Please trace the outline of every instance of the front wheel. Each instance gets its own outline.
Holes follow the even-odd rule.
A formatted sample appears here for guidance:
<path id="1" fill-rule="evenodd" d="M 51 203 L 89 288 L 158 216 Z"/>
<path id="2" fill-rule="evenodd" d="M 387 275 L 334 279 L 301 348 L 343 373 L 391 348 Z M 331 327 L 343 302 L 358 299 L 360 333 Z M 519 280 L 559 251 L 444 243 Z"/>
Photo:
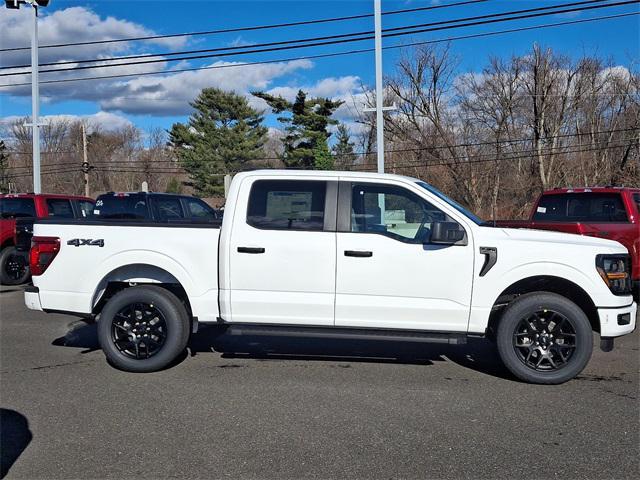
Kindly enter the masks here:
<path id="1" fill-rule="evenodd" d="M 508 306 L 499 322 L 497 336 L 497 345 L 499 354 L 506 367 L 518 378 L 531 383 L 544 384 L 560 384 L 577 376 L 585 367 L 591 357 L 593 342 L 591 325 L 583 311 L 574 303 L 562 296 L 551 293 L 534 293 L 520 296 Z"/>
<path id="2" fill-rule="evenodd" d="M 152 372 L 166 367 L 185 349 L 188 342 L 190 330 L 190 321 L 185 308 L 178 298 L 168 290 L 154 286 L 139 286 L 125 289 L 113 296 L 107 303 L 101 313 L 98 323 L 98 336 L 101 347 L 108 360 L 116 367 L 129 372 Z"/>
<path id="3" fill-rule="evenodd" d="M 0 282 L 5 285 L 19 285 L 27 282 L 30 275 L 27 254 L 25 253 L 18 252 L 14 246 L 4 248 L 0 254 Z"/>

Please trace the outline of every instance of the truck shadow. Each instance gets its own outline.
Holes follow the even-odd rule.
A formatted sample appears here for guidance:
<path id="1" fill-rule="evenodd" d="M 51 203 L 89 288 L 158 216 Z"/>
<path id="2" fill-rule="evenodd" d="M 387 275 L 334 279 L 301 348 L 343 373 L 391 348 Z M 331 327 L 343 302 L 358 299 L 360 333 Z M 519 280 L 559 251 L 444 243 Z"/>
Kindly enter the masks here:
<path id="1" fill-rule="evenodd" d="M 4 479 L 12 466 L 29 444 L 33 438 L 29 426 L 28 420 L 21 414 L 16 411 L 8 409 L 0 408 L 0 479 Z"/>
<path id="2" fill-rule="evenodd" d="M 215 351 L 221 354 L 223 358 L 235 358 L 254 359 L 259 361 L 274 360 L 288 360 L 390 363 L 430 366 L 437 362 L 451 362 L 472 370 L 496 377 L 513 380 L 514 378 L 503 365 L 498 356 L 494 345 L 489 340 L 470 338 L 466 345 L 453 346 L 438 344 L 386 341 L 367 341 L 321 338 L 296 338 L 272 335 L 267 336 L 249 335 L 238 336 L 226 334 L 216 325 L 200 325 L 198 333 L 192 335 L 187 349 L 171 366 L 179 364 L 189 356 Z M 52 341 L 53 345 L 85 349 L 80 353 L 89 353 L 100 349 L 97 334 L 96 324 L 79 321 L 70 324 L 67 334 Z"/>

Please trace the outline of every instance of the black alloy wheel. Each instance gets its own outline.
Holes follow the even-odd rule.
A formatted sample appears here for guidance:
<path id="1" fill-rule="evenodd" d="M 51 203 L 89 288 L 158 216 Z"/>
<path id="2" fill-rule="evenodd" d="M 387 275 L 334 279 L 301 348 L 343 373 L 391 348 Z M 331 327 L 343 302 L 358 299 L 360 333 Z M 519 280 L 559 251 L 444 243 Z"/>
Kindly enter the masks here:
<path id="1" fill-rule="evenodd" d="M 576 347 L 576 332 L 575 328 L 569 319 L 560 313 L 552 310 L 545 309 L 533 313 L 520 321 L 513 334 L 513 345 L 517 355 L 524 365 L 536 371 L 549 371 L 561 369 L 569 363 Z"/>
<path id="2" fill-rule="evenodd" d="M 27 282 L 30 276 L 30 272 L 27 255 L 26 253 L 18 252 L 15 247 L 6 247 L 0 255 L 0 279 L 2 284 L 9 285 L 19 285 Z"/>
<path id="3" fill-rule="evenodd" d="M 161 350 L 167 338 L 167 325 L 163 314 L 153 304 L 139 303 L 132 303 L 119 310 L 113 318 L 111 331 L 113 343 L 119 351 L 130 358 L 139 359 L 150 358 Z"/>
<path id="4" fill-rule="evenodd" d="M 98 317 L 98 338 L 102 349 L 110 363 L 119 369 L 131 372 L 152 372 L 167 368 L 186 349 L 191 329 L 191 319 L 183 302 L 167 288 L 154 285 L 143 285 L 125 288 L 109 299 Z"/>
<path id="5" fill-rule="evenodd" d="M 577 376 L 586 366 L 591 356 L 593 345 L 593 337 L 592 326 L 584 311 L 577 305 L 566 297 L 550 292 L 532 292 L 518 297 L 507 306 L 499 319 L 497 330 L 496 343 L 500 357 L 506 367 L 518 378 L 527 382 L 541 384 L 557 384 L 565 382 Z"/>

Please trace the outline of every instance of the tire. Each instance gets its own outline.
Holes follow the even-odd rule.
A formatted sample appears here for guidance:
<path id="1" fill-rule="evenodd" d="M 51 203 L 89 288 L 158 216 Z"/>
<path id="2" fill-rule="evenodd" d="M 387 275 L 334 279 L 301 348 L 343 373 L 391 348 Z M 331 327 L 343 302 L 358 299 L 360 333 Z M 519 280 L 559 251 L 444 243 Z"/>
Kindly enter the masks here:
<path id="1" fill-rule="evenodd" d="M 98 323 L 98 337 L 100 345 L 109 362 L 117 368 L 130 372 L 151 372 L 160 370 L 171 364 L 186 348 L 190 333 L 190 319 L 184 306 L 178 298 L 168 290 L 154 286 L 139 286 L 127 288 L 119 292 L 110 299 L 102 310 Z"/>
<path id="2" fill-rule="evenodd" d="M 520 296 L 508 306 L 499 322 L 497 336 L 497 348 L 504 365 L 518 378 L 529 383 L 544 384 L 558 384 L 563 383 L 575 377 L 585 368 L 592 354 L 593 338 L 591 326 L 584 312 L 574 303 L 564 297 L 551 293 L 538 292 Z"/>
<path id="3" fill-rule="evenodd" d="M 18 252 L 14 246 L 10 246 L 3 249 L 0 255 L 0 282 L 4 285 L 19 285 L 25 283 L 29 280 L 30 273 L 27 256 L 25 253 Z"/>

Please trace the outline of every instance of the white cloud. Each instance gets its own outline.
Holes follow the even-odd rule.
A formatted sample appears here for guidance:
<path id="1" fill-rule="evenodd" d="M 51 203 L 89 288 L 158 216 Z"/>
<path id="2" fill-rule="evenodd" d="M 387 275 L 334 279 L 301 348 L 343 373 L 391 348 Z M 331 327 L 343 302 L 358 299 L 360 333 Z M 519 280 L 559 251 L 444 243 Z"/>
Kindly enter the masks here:
<path id="1" fill-rule="evenodd" d="M 189 104 L 200 92 L 203 88 L 214 87 L 246 95 L 252 90 L 264 90 L 276 79 L 292 73 L 298 70 L 311 68 L 312 63 L 306 60 L 247 66 L 238 63 L 218 61 L 208 66 L 224 68 L 184 72 L 155 77 L 142 77 L 119 83 L 119 92 L 106 95 L 101 95 L 97 98 L 103 110 L 123 112 L 133 114 L 178 115 L 188 114 L 191 110 Z"/>
<path id="2" fill-rule="evenodd" d="M 124 117 L 110 112 L 100 111 L 94 114 L 84 115 L 48 115 L 40 117 L 42 123 L 54 123 L 62 121 L 66 121 L 70 123 L 78 121 L 83 121 L 87 124 L 89 132 L 97 128 L 104 130 L 111 131 L 132 125 L 131 121 Z M 0 125 L 9 125 L 17 120 L 21 120 L 25 117 L 15 116 L 8 116 L 0 119 Z"/>
<path id="3" fill-rule="evenodd" d="M 42 9 L 38 27 L 40 45 L 49 45 L 157 35 L 157 33 L 137 23 L 111 17 L 101 17 L 88 8 L 82 7 L 71 7 L 47 13 L 47 9 Z M 176 48 L 186 44 L 188 37 L 175 37 L 166 39 L 148 40 L 140 43 L 124 42 L 54 48 L 40 48 L 40 63 L 87 58 L 100 58 L 130 51 L 135 48 L 153 46 L 163 46 L 167 48 Z M 30 46 L 31 16 L 30 9 L 25 7 L 17 10 L 0 9 L 0 44 L 5 48 Z M 9 65 L 30 64 L 30 50 L 21 50 L 16 52 L 3 52 L 0 58 L 2 64 Z"/>
<path id="4" fill-rule="evenodd" d="M 233 47 L 242 47 L 254 45 L 257 43 L 255 42 L 249 41 L 244 39 L 241 35 L 235 38 L 235 39 L 228 43 L 228 46 Z"/>

